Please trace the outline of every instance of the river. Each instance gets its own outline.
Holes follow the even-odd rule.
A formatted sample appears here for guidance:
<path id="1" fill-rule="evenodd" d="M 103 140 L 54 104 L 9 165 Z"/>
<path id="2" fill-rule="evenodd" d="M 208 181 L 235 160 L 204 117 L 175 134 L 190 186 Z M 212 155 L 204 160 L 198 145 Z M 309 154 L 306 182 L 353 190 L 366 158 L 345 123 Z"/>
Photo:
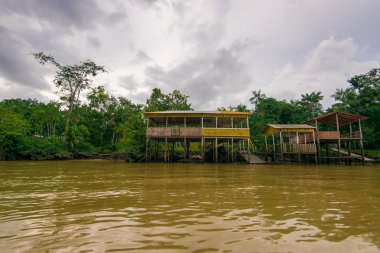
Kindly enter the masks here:
<path id="1" fill-rule="evenodd" d="M 22 162 L 0 162 L 0 252 L 221 252 L 380 252 L 380 168 L 376 166 L 256 165 L 232 164 L 131 164 L 120 162 L 90 160 L 86 161 Z"/>

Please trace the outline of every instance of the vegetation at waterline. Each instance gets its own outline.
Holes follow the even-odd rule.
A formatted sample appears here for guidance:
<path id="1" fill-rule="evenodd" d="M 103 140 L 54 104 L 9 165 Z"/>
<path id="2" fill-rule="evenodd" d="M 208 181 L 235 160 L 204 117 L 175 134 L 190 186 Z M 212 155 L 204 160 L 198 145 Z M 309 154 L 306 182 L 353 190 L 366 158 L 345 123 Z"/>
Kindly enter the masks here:
<path id="1" fill-rule="evenodd" d="M 174 110 L 191 110 L 191 105 L 188 101 L 189 97 L 176 89 L 168 94 L 163 93 L 159 88 L 154 88 L 145 105 L 132 102 L 133 98 L 116 97 L 108 93 L 103 86 L 94 86 L 91 78 L 106 70 L 103 66 L 99 66 L 91 61 L 86 61 L 76 65 L 69 66 L 58 63 L 52 56 L 37 52 L 34 56 L 41 64 L 52 64 L 57 70 L 54 82 L 61 100 L 45 103 L 32 99 L 7 99 L 0 101 L 0 160 L 12 160 L 23 159 L 42 160 L 92 157 L 102 154 L 106 154 L 124 158 L 129 161 L 138 161 L 143 158 L 145 147 L 145 121 L 142 112 L 149 111 Z M 339 89 L 331 96 L 335 98 L 336 103 L 325 111 L 321 104 L 323 97 L 321 92 L 315 91 L 304 94 L 297 100 L 279 100 L 264 94 L 259 90 L 253 91 L 248 105 L 244 104 L 229 107 L 230 110 L 251 112 L 250 125 L 252 141 L 259 149 L 263 144 L 262 131 L 267 123 L 299 123 L 327 112 L 342 111 L 368 116 L 369 120 L 363 122 L 363 128 L 365 135 L 365 149 L 380 150 L 380 69 L 372 69 L 368 73 L 355 76 L 348 80 L 350 86 L 345 89 Z M 87 101 L 81 101 L 79 96 L 87 90 Z M 378 154 L 378 152 L 370 152 L 368 154 Z"/>

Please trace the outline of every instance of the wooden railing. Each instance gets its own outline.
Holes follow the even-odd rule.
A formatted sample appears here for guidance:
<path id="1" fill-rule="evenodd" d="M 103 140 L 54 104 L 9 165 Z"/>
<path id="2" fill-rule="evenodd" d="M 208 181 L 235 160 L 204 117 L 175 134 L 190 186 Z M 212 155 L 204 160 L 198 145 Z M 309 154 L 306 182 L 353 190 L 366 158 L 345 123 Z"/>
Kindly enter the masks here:
<path id="1" fill-rule="evenodd" d="M 305 154 L 313 154 L 317 152 L 317 149 L 315 144 L 283 144 L 281 145 L 275 145 L 275 153 L 281 153 L 281 147 L 282 149 L 282 153 L 286 153 Z M 273 153 L 273 145 L 268 145 L 268 151 L 269 153 Z"/>
<path id="2" fill-rule="evenodd" d="M 173 126 L 171 127 L 148 127 L 146 133 L 147 137 L 206 137 L 228 137 L 245 138 L 249 138 L 250 134 L 249 129 L 245 128 L 240 129 L 234 128 L 201 128 L 185 127 Z"/>
<path id="3" fill-rule="evenodd" d="M 146 133 L 147 137 L 200 137 L 201 135 L 201 128 L 194 128 L 188 127 L 190 128 L 180 127 L 148 127 Z"/>
<path id="4" fill-rule="evenodd" d="M 326 140 L 338 140 L 339 138 L 342 139 L 360 139 L 361 137 L 361 135 L 359 131 L 345 134 L 340 134 L 340 132 L 336 131 L 317 131 L 319 132 L 315 132 L 315 139 Z M 300 143 L 304 143 L 306 138 L 306 142 L 312 142 L 313 140 L 313 134 L 311 133 L 307 133 L 309 134 L 301 135 L 300 134 L 299 141 Z"/>
<path id="5" fill-rule="evenodd" d="M 360 131 L 356 131 L 358 132 L 346 133 L 348 134 L 343 134 L 339 137 L 342 139 L 359 139 L 361 138 L 361 134 Z"/>

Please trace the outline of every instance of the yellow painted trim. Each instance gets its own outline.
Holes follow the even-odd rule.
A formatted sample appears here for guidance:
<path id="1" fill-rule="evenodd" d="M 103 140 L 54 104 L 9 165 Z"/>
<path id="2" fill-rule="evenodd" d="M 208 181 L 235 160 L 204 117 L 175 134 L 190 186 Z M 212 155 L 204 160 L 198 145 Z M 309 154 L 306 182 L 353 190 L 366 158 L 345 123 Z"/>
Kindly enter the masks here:
<path id="1" fill-rule="evenodd" d="M 292 129 L 286 128 L 282 129 L 278 128 L 274 128 L 271 127 L 267 128 L 264 134 L 268 136 L 273 134 L 274 133 L 282 132 L 284 133 L 297 132 L 302 133 L 309 132 L 313 132 L 314 130 L 315 129 L 305 128 Z"/>
<path id="2" fill-rule="evenodd" d="M 249 129 L 226 129 L 208 128 L 203 128 L 202 131 L 202 136 L 207 137 L 205 136 L 214 137 L 245 137 L 249 138 L 250 136 L 250 134 Z"/>

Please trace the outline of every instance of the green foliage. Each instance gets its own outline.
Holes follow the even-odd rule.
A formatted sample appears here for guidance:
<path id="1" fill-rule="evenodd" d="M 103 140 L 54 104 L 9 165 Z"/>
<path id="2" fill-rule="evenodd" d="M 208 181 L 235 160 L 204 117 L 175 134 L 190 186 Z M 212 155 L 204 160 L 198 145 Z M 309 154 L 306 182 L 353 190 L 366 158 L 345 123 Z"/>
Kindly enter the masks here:
<path id="1" fill-rule="evenodd" d="M 162 91 L 158 88 L 154 88 L 151 95 L 147 100 L 145 108 L 146 113 L 147 112 L 157 111 L 178 110 L 191 110 L 191 104 L 186 100 L 190 97 L 183 94 L 179 91 L 175 89 L 172 93 L 166 94 L 162 93 Z"/>
<path id="2" fill-rule="evenodd" d="M 68 150 L 66 142 L 62 138 L 60 139 L 55 136 L 51 136 L 46 138 L 36 137 L 31 136 L 25 138 L 23 143 L 20 149 L 23 156 L 23 158 L 34 160 L 46 160 L 67 159 L 72 158 L 72 154 Z"/>
<path id="3" fill-rule="evenodd" d="M 371 70 L 365 74 L 355 76 L 348 80 L 350 87 L 343 89 L 337 89 L 333 96 L 337 102 L 337 103 L 332 106 L 331 111 L 338 111 L 343 110 L 352 113 L 363 115 L 369 117 L 369 119 L 361 123 L 366 137 L 365 142 L 366 146 L 370 148 L 380 148 L 380 69 L 376 68 Z"/>
<path id="4" fill-rule="evenodd" d="M 12 110 L 6 110 L 2 104 L 0 106 L 0 160 L 14 160 L 20 156 L 20 147 L 22 144 L 24 136 L 28 133 L 29 126 L 28 122 L 23 119 L 20 115 Z"/>
<path id="5" fill-rule="evenodd" d="M 54 82 L 59 89 L 64 103 L 62 107 L 58 102 L 44 103 L 30 99 L 7 99 L 0 102 L 0 160 L 25 159 L 39 160 L 64 159 L 106 154 L 124 157 L 129 161 L 138 161 L 143 158 L 145 151 L 145 141 L 146 123 L 142 112 L 172 110 L 191 110 L 191 104 L 187 102 L 189 97 L 177 90 L 165 95 L 159 88 L 154 88 L 145 105 L 137 104 L 126 98 L 111 96 L 102 85 L 91 89 L 87 96 L 88 104 L 80 103 L 79 98 L 80 92 L 92 86 L 89 77 L 106 70 L 89 61 L 84 62 L 79 65 L 63 66 L 56 62 L 53 57 L 40 53 L 34 56 L 43 64 L 48 62 L 59 68 Z M 252 141 L 260 148 L 264 146 L 263 128 L 270 123 L 285 124 L 302 122 L 325 113 L 321 104 L 323 97 L 321 92 L 315 91 L 301 95 L 300 99 L 288 101 L 267 96 L 259 90 L 252 92 L 251 102 L 253 109 L 241 103 L 235 107 L 229 106 L 229 110 L 244 112 L 250 112 L 250 128 Z M 348 81 L 350 85 L 347 89 L 338 89 L 333 96 L 337 102 L 326 112 L 337 111 L 343 111 L 368 116 L 370 120 L 362 121 L 365 137 L 365 146 L 374 150 L 380 150 L 380 69 L 374 69 L 365 74 L 355 76 Z M 223 106 L 218 110 L 227 110 Z"/>
<path id="6" fill-rule="evenodd" d="M 53 56 L 41 52 L 38 53 L 34 53 L 33 55 L 37 61 L 43 65 L 47 63 L 53 64 L 57 69 L 56 75 L 53 81 L 59 91 L 60 97 L 63 103 L 67 106 L 68 110 L 66 114 L 66 120 L 64 136 L 66 137 L 67 135 L 72 134 L 72 130 L 68 128 L 73 125 L 69 123 L 71 122 L 76 115 L 72 115 L 73 111 L 79 106 L 81 100 L 79 100 L 81 92 L 91 87 L 92 81 L 89 77 L 95 77 L 99 73 L 106 72 L 105 67 L 96 65 L 93 61 L 87 60 L 82 62 L 78 65 L 62 65 L 55 60 Z M 68 139 L 71 146 L 72 144 L 72 139 Z M 74 127 L 77 125 L 74 123 Z"/>

